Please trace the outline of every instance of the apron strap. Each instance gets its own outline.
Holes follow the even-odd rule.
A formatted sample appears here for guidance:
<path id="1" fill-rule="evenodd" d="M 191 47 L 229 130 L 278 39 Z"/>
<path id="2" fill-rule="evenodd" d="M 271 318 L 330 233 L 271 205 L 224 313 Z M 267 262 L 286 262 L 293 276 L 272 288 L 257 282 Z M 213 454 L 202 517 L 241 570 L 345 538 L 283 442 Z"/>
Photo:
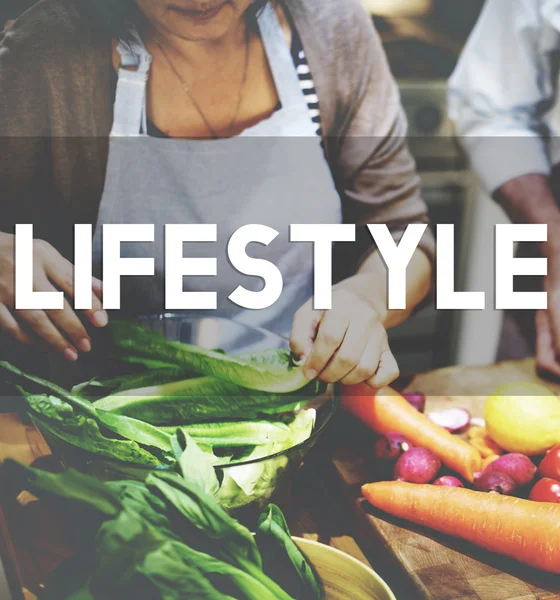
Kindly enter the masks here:
<path id="1" fill-rule="evenodd" d="M 138 36 L 134 32 L 133 41 L 126 43 L 119 41 L 117 49 L 121 57 L 118 75 L 118 79 L 114 109 L 114 117 L 111 135 L 116 136 L 137 136 L 147 132 L 145 104 L 146 88 L 152 58 L 147 52 Z"/>
<path id="2" fill-rule="evenodd" d="M 272 5 L 269 1 L 261 11 L 258 17 L 258 23 L 262 40 L 281 103 L 283 108 L 301 105 L 307 107 L 305 96 L 302 90 L 291 52 L 286 41 L 280 22 Z"/>

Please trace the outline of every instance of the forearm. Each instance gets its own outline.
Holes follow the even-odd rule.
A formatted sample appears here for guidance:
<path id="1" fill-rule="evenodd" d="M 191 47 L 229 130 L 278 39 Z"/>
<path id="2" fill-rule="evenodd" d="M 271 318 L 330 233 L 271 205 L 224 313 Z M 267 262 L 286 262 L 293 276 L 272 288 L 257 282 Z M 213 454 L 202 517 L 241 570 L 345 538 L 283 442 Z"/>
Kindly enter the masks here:
<path id="1" fill-rule="evenodd" d="M 549 228 L 548 241 L 540 246 L 543 255 L 549 257 L 552 251 L 557 255 L 560 250 L 560 236 L 554 234 L 553 231 L 560 231 L 560 209 L 552 190 L 549 177 L 541 174 L 526 174 L 508 181 L 497 190 L 495 197 L 505 209 L 511 220 L 517 223 L 538 224 L 547 224 Z"/>
<path id="2" fill-rule="evenodd" d="M 371 304 L 380 316 L 385 329 L 395 327 L 409 318 L 413 311 L 426 297 L 431 290 L 432 266 L 430 261 L 422 250 L 417 248 L 409 264 L 407 271 L 406 291 L 407 299 L 405 310 L 388 310 L 388 284 L 387 269 L 378 251 L 374 252 L 364 261 L 356 274 L 340 284 L 353 291 L 363 300 Z"/>

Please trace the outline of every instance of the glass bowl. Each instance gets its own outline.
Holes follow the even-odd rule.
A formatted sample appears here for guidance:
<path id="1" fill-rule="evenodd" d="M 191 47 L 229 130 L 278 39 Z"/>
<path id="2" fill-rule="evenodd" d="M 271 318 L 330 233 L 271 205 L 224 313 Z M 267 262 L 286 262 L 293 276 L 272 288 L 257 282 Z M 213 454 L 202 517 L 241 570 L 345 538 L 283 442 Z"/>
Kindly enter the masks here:
<path id="1" fill-rule="evenodd" d="M 295 471 L 302 465 L 304 457 L 315 444 L 337 410 L 339 403 L 336 386 L 330 386 L 325 393 L 302 403 L 302 410 L 316 409 L 316 417 L 314 427 L 308 439 L 286 450 L 264 457 L 215 467 L 221 487 L 218 497 L 225 509 L 241 518 L 244 512 L 252 513 L 254 509 L 261 509 L 269 502 L 277 498 Z M 139 321 L 145 326 L 161 333 L 168 339 L 212 349 L 221 348 L 229 354 L 236 354 L 274 348 L 289 348 L 289 341 L 269 331 L 227 319 L 213 317 L 205 318 L 195 318 L 177 314 L 161 314 L 150 316 L 140 317 Z M 62 439 L 56 439 L 36 423 L 54 453 L 66 467 L 72 467 L 94 476 L 103 481 L 130 479 L 144 480 L 151 472 L 174 470 L 173 466 L 148 466 L 105 457 L 84 450 Z M 115 372 L 107 351 L 98 352 L 93 374 Z M 68 366 L 55 361 L 51 366 L 51 377 L 59 382 L 63 374 L 67 386 L 69 377 Z M 85 379 L 85 373 L 73 373 L 73 384 Z M 257 486 L 240 486 L 237 481 L 258 481 Z"/>

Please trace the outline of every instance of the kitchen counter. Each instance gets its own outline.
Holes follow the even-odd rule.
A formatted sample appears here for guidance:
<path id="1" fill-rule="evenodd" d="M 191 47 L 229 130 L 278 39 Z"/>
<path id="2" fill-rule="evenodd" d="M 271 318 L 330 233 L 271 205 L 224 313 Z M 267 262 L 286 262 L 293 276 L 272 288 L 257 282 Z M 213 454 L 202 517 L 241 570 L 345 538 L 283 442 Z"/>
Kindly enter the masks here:
<path id="1" fill-rule="evenodd" d="M 372 456 L 372 435 L 347 415 L 341 414 L 309 456 L 294 478 L 289 500 L 284 507 L 293 534 L 329 544 L 372 566 L 388 582 L 399 600 L 545 600 L 560 599 L 560 577 L 546 575 L 483 551 L 475 547 L 391 518 L 370 509 L 360 497 L 360 485 L 376 478 L 377 472 Z M 5 494 L 3 508 L 4 520 L 0 512 L 0 539 L 5 538 L 0 549 L 6 560 L 8 577 L 14 577 L 14 566 L 19 578 L 29 590 L 36 591 L 47 575 L 62 560 L 73 553 L 62 515 L 53 514 L 24 493 L 16 501 Z M 480 415 L 486 398 L 498 383 L 509 381 L 537 381 L 533 360 L 504 363 L 487 367 L 454 367 L 419 375 L 407 384 L 409 390 L 423 391 L 428 397 L 428 408 L 433 411 L 452 404 L 470 409 L 473 415 Z M 0 414 L 0 459 L 11 456 L 29 464 L 37 461 L 48 466 L 50 451 L 41 436 L 32 425 L 23 422 L 17 414 Z M 545 384 L 560 393 L 560 385 Z"/>

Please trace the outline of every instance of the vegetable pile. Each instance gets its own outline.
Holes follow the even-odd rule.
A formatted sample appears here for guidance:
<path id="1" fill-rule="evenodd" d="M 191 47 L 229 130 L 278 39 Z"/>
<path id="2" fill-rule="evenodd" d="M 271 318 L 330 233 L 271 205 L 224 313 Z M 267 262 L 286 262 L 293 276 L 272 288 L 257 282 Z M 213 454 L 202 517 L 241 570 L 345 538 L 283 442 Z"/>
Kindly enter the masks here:
<path id="1" fill-rule="evenodd" d="M 75 386 L 71 391 L 22 371 L 8 362 L 0 362 L 0 366 L 24 397 L 28 414 L 50 442 L 71 445 L 99 458 L 148 467 L 175 466 L 178 462 L 203 465 L 207 478 L 205 486 L 228 510 L 247 505 L 253 499 L 270 497 L 278 476 L 289 462 L 283 454 L 262 462 L 258 460 L 280 453 L 305 441 L 310 437 L 315 426 L 316 410 L 308 407 L 309 401 L 324 391 L 319 382 L 308 382 L 288 351 L 276 349 L 237 356 L 171 341 L 133 322 L 123 321 L 111 324 L 119 364 L 133 365 L 136 371 L 107 379 L 95 379 Z M 215 467 L 223 467 L 219 481 Z"/>
<path id="2" fill-rule="evenodd" d="M 26 467 L 14 461 L 5 461 L 3 466 L 11 483 L 21 490 L 28 490 L 41 499 L 65 506 L 79 531 L 80 553 L 60 566 L 49 579 L 40 600 L 120 600 L 125 597 L 143 600 L 182 600 L 186 598 L 205 600 L 263 600 L 322 599 L 323 593 L 313 570 L 292 539 L 281 511 L 274 505 L 269 505 L 261 516 L 256 536 L 225 513 L 215 500 L 194 483 L 187 482 L 176 473 L 151 473 L 145 482 L 127 481 L 104 483 L 74 470 L 53 474 Z"/>
<path id="3" fill-rule="evenodd" d="M 343 389 L 342 402 L 344 407 L 379 435 L 374 447 L 376 459 L 391 467 L 393 480 L 365 485 L 361 491 L 372 505 L 393 515 L 465 540 L 543 570 L 560 574 L 560 506 L 551 506 L 560 503 L 560 446 L 553 443 L 560 438 L 556 426 L 560 417 L 560 399 L 541 386 L 523 384 L 522 389 L 540 391 L 540 397 L 532 404 L 529 398 L 516 396 L 510 387 L 506 397 L 494 394 L 488 398 L 485 413 L 486 420 L 472 419 L 467 411 L 456 407 L 440 413 L 423 414 L 425 406 L 419 393 L 405 397 L 388 388 L 375 392 L 362 385 Z M 537 420 L 537 413 L 542 418 L 546 413 L 550 420 L 545 423 Z M 529 450 L 527 455 L 515 450 L 520 448 Z M 452 435 L 465 432 L 467 439 Z"/>

